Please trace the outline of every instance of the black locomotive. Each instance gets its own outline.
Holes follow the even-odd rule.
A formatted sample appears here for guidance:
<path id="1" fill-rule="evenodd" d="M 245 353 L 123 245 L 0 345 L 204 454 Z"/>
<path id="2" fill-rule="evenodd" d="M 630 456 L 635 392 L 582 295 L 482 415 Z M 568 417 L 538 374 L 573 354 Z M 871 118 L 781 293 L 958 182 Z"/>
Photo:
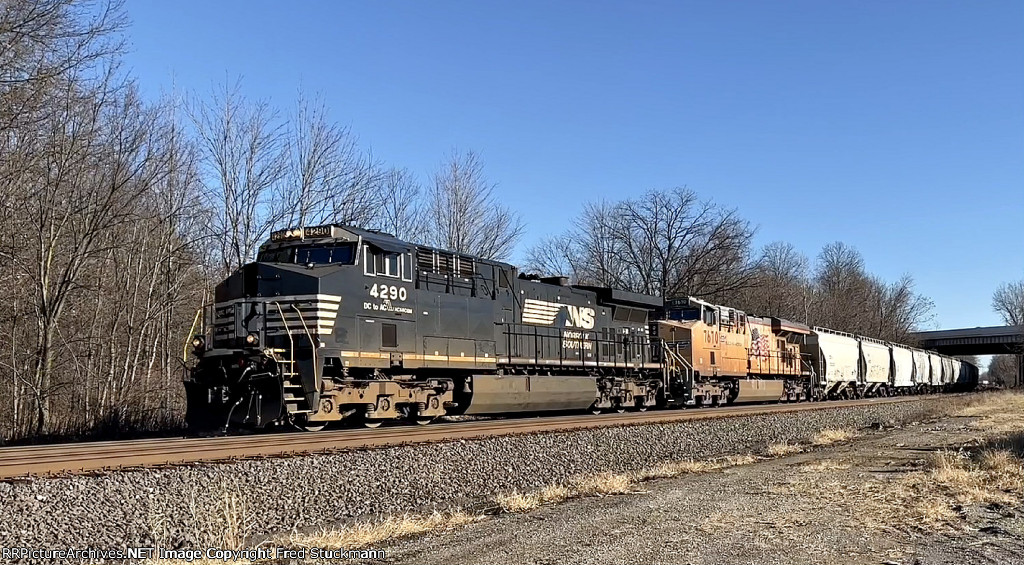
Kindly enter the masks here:
<path id="1" fill-rule="evenodd" d="M 672 386 L 650 334 L 649 317 L 663 305 L 660 298 L 605 288 L 568 285 L 566 278 L 540 278 L 523 275 L 508 264 L 408 243 L 382 233 L 336 225 L 279 230 L 261 248 L 256 261 L 241 268 L 216 287 L 214 304 L 206 308 L 204 330 L 192 340 L 197 361 L 186 380 L 188 425 L 198 429 L 239 426 L 256 428 L 286 423 L 314 431 L 335 420 L 354 419 L 370 427 L 398 417 L 424 424 L 444 414 L 487 414 L 534 411 L 642 409 L 672 400 Z"/>

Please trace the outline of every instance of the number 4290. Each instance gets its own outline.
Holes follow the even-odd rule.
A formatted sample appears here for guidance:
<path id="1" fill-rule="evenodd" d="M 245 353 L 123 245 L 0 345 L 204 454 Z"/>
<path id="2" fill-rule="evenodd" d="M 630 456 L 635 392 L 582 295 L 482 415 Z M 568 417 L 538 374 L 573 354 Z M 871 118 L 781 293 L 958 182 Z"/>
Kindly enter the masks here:
<path id="1" fill-rule="evenodd" d="M 380 285 L 375 284 L 370 286 L 369 295 L 375 298 L 396 300 L 403 301 L 407 299 L 407 288 L 393 285 L 379 284 Z"/>

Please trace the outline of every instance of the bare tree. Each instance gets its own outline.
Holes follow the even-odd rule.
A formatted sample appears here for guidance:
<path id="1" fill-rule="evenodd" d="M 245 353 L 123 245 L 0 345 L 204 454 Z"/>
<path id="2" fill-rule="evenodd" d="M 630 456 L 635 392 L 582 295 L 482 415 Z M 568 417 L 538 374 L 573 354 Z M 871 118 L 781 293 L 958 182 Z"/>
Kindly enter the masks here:
<path id="1" fill-rule="evenodd" d="M 749 243 L 753 229 L 732 210 L 724 210 L 708 201 L 700 201 L 693 192 L 681 187 L 668 190 L 650 190 L 640 197 L 619 202 L 588 203 L 570 231 L 555 240 L 546 240 L 529 250 L 530 265 L 545 272 L 553 269 L 568 270 L 577 282 L 615 287 L 649 294 L 673 297 L 692 294 L 712 299 L 727 298 L 750 283 L 747 274 L 753 265 L 749 258 Z"/>
<path id="2" fill-rule="evenodd" d="M 54 94 L 60 90 L 58 84 L 73 75 L 104 64 L 121 51 L 124 44 L 119 32 L 125 27 L 126 21 L 120 0 L 98 2 L 79 0 L 5 0 L 0 7 L 0 131 L 8 132 L 38 122 L 60 107 L 52 104 Z"/>
<path id="3" fill-rule="evenodd" d="M 841 242 L 835 242 L 825 246 L 819 255 L 816 269 L 812 282 L 812 302 L 809 314 L 809 323 L 876 338 L 906 343 L 910 334 L 932 318 L 933 303 L 929 299 L 915 292 L 913 279 L 908 274 L 891 284 L 866 272 L 863 258 L 857 250 Z"/>
<path id="4" fill-rule="evenodd" d="M 259 246 L 274 228 L 290 215 L 292 208 L 280 198 L 280 185 L 286 178 L 288 171 L 287 132 L 277 113 L 265 101 L 249 101 L 242 96 L 239 81 L 229 87 L 226 83 L 216 89 L 209 101 L 195 100 L 189 110 L 203 153 L 208 204 L 215 213 L 210 227 L 215 250 L 224 273 L 231 272 L 253 259 Z M 311 179 L 309 190 L 315 190 L 315 179 Z"/>
<path id="5" fill-rule="evenodd" d="M 1024 325 L 1024 280 L 1001 284 L 993 294 L 992 304 L 993 308 L 1000 316 L 1005 324 L 1013 326 L 1018 325 Z"/>
<path id="6" fill-rule="evenodd" d="M 874 283 L 878 289 L 877 323 L 875 331 L 867 334 L 876 337 L 906 344 L 912 340 L 910 334 L 932 319 L 934 304 L 930 299 L 915 292 L 913 278 L 909 275 L 903 275 L 899 280 L 887 285 L 879 280 Z"/>
<path id="7" fill-rule="evenodd" d="M 862 256 L 853 248 L 841 242 L 833 242 L 825 246 L 819 254 L 814 277 L 813 308 L 811 319 L 814 324 L 846 331 L 864 333 L 863 314 L 871 309 L 870 291 L 871 283 L 865 270 Z"/>
<path id="8" fill-rule="evenodd" d="M 568 233 L 545 238 L 529 248 L 524 268 L 529 272 L 540 273 L 557 276 L 567 276 L 573 284 L 585 284 L 590 281 L 583 280 L 579 268 L 581 264 L 578 253 L 580 247 Z"/>
<path id="9" fill-rule="evenodd" d="M 789 242 L 774 242 L 765 246 L 761 251 L 761 256 L 752 273 L 752 286 L 739 293 L 739 306 L 749 312 L 761 315 L 781 317 L 805 322 L 809 317 L 810 297 L 811 290 L 808 278 L 808 259 Z"/>
<path id="10" fill-rule="evenodd" d="M 494 185 L 488 182 L 483 172 L 483 164 L 478 155 L 471 151 L 463 153 L 454 150 L 434 176 L 427 203 L 428 215 L 427 232 L 431 243 L 439 248 L 490 258 L 506 258 L 523 234 L 524 226 L 518 215 L 497 202 L 494 196 Z"/>
<path id="11" fill-rule="evenodd" d="M 329 120 L 326 107 L 319 98 L 308 99 L 300 90 L 295 115 L 291 121 L 288 133 L 288 171 L 285 182 L 279 183 L 277 200 L 287 217 L 283 223 L 292 226 L 312 225 L 329 222 L 363 226 L 371 224 L 378 214 L 380 185 L 384 176 L 373 157 L 360 149 L 356 139 L 349 129 Z"/>
<path id="12" fill-rule="evenodd" d="M 155 178 L 164 174 L 164 168 L 153 162 L 151 148 L 154 129 L 151 114 L 144 110 L 133 89 L 105 81 L 89 91 L 71 83 L 66 90 L 63 111 L 49 126 L 36 183 L 25 202 L 24 216 L 32 230 L 25 232 L 24 248 L 32 250 L 31 254 L 13 259 L 27 274 L 32 288 L 37 325 L 34 343 L 36 352 L 31 387 L 35 396 L 36 434 L 49 433 L 50 399 L 55 390 L 53 381 L 60 324 L 74 296 L 81 291 L 82 277 L 92 260 L 104 253 L 107 234 L 133 220 L 136 205 Z"/>
<path id="13" fill-rule="evenodd" d="M 377 208 L 377 219 L 372 225 L 401 239 L 420 242 L 424 237 L 425 219 L 424 215 L 421 188 L 413 175 L 406 169 L 392 168 L 383 175 L 378 193 L 380 202 Z"/>
<path id="14" fill-rule="evenodd" d="M 1019 370 L 1018 364 L 1020 360 L 1019 356 L 1015 355 L 994 355 L 987 368 L 984 378 L 990 381 L 990 383 L 1005 386 L 1013 386 L 1017 385 Z"/>

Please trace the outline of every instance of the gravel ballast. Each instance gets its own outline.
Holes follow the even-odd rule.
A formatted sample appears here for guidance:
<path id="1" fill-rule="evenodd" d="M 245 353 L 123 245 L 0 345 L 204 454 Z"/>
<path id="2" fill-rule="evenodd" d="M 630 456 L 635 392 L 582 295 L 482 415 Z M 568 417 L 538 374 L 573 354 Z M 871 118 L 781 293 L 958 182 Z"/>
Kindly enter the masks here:
<path id="1" fill-rule="evenodd" d="M 223 535 L 244 535 L 256 540 L 283 532 L 328 526 L 352 518 L 473 504 L 495 494 L 513 489 L 526 490 L 591 474 L 645 469 L 666 461 L 757 452 L 773 442 L 802 442 L 823 428 L 862 428 L 876 424 L 893 425 L 920 419 L 948 400 L 934 398 L 872 406 L 598 429 L 375 449 L 362 451 L 210 465 L 117 472 L 101 476 L 83 476 L 0 483 L 0 547 L 59 548 L 122 548 L 134 546 L 190 547 L 223 546 Z M 224 516 L 241 517 L 241 526 L 225 525 Z"/>

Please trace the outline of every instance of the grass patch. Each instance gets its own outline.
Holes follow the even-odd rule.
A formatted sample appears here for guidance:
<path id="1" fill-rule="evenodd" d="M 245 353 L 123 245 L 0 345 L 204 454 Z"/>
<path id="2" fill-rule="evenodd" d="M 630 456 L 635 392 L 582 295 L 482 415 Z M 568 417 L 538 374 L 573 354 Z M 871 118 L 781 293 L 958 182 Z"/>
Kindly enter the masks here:
<path id="1" fill-rule="evenodd" d="M 988 506 L 1024 507 L 1024 395 L 1012 392 L 981 395 L 947 407 L 946 416 L 976 418 L 970 425 L 978 439 L 961 449 L 943 450 L 931 454 L 915 468 L 889 476 L 848 481 L 825 475 L 815 480 L 794 480 L 785 485 L 784 492 L 810 498 L 819 506 L 827 506 L 850 516 L 862 528 L 889 528 L 910 532 L 929 533 L 967 528 L 973 507 Z M 805 471 L 825 471 L 850 467 L 834 461 L 824 460 L 800 466 Z M 829 442 L 842 441 L 837 434 L 827 434 Z"/>
<path id="2" fill-rule="evenodd" d="M 600 474 L 589 476 L 576 481 L 574 485 L 574 491 L 578 496 L 597 495 L 599 496 L 621 494 L 627 494 L 633 491 L 633 480 L 629 475 L 612 473 L 600 473 Z"/>
<path id="3" fill-rule="evenodd" d="M 845 470 L 851 468 L 850 464 L 839 460 L 831 459 L 823 459 L 805 463 L 800 466 L 801 470 L 811 472 L 815 472 L 839 470 Z"/>
<path id="4" fill-rule="evenodd" d="M 298 549 L 313 547 L 329 549 L 361 549 L 389 540 L 397 539 L 428 532 L 454 529 L 483 520 L 485 516 L 457 510 L 450 512 L 436 512 L 426 515 L 405 514 L 397 516 L 391 516 L 378 521 L 356 523 L 338 528 L 325 528 L 313 533 L 293 533 L 287 538 L 279 541 L 281 546 Z"/>
<path id="5" fill-rule="evenodd" d="M 896 484 L 899 501 L 909 509 L 912 518 L 919 520 L 918 527 L 959 526 L 960 515 L 957 509 L 968 505 L 991 504 L 1018 506 L 1024 503 L 1024 461 L 1010 451 L 985 449 L 974 453 L 946 450 L 938 452 L 928 459 L 923 470 L 910 473 L 900 479 Z"/>
<path id="6" fill-rule="evenodd" d="M 810 440 L 811 444 L 815 446 L 825 446 L 837 443 L 848 441 L 854 438 L 858 435 L 854 430 L 842 428 L 826 428 L 816 433 Z"/>
<path id="7" fill-rule="evenodd" d="M 495 502 L 503 513 L 517 513 L 531 511 L 545 504 L 554 504 L 573 498 L 578 498 L 588 496 L 603 496 L 634 493 L 634 479 L 631 475 L 611 473 L 602 473 L 595 475 L 579 478 L 572 482 L 568 486 L 559 484 L 548 485 L 534 492 L 523 492 L 516 490 L 495 496 Z"/>
<path id="8" fill-rule="evenodd" d="M 730 467 L 749 464 L 758 461 L 757 457 L 750 455 L 730 456 L 718 459 L 706 460 L 686 460 L 666 462 L 649 469 L 642 470 L 632 474 L 637 481 L 675 477 L 683 475 L 715 471 Z"/>
<path id="9" fill-rule="evenodd" d="M 535 509 L 543 504 L 552 504 L 561 502 L 580 494 L 566 486 L 556 484 L 545 486 L 539 491 L 527 493 L 516 491 L 500 494 L 496 498 L 496 502 L 503 512 L 510 513 L 526 512 Z"/>
<path id="10" fill-rule="evenodd" d="M 555 504 L 569 499 L 590 496 L 603 496 L 636 493 L 636 484 L 648 480 L 677 477 L 682 475 L 715 471 L 730 467 L 749 464 L 759 459 L 749 455 L 742 455 L 702 461 L 692 460 L 673 461 L 662 463 L 657 466 L 628 474 L 604 473 L 580 478 L 572 482 L 567 486 L 559 484 L 545 486 L 536 492 L 522 492 L 518 490 L 500 494 L 495 497 L 495 502 L 503 513 L 515 513 L 531 511 L 545 504 Z"/>
<path id="11" fill-rule="evenodd" d="M 770 444 L 764 451 L 765 455 L 772 457 L 780 457 L 785 456 L 803 451 L 803 449 L 798 445 L 788 443 L 787 441 Z"/>
<path id="12" fill-rule="evenodd" d="M 952 416 L 977 418 L 968 425 L 975 429 L 981 430 L 989 434 L 1006 434 L 1024 431 L 1024 395 L 1014 391 L 1002 391 L 981 395 L 972 399 L 961 406 L 952 408 L 951 412 Z"/>
<path id="13" fill-rule="evenodd" d="M 188 513 L 190 530 L 187 535 L 196 547 L 214 547 L 229 550 L 238 550 L 247 548 L 247 541 L 256 525 L 256 521 L 246 485 L 233 480 L 226 480 L 210 488 L 200 485 L 195 486 L 187 495 L 185 502 Z M 160 506 L 150 506 L 148 520 L 152 537 L 158 546 L 173 547 L 171 540 L 173 536 L 168 523 L 168 518 Z M 203 558 L 190 561 L 152 558 L 141 561 L 145 565 L 176 565 L 185 563 L 203 565 L 224 562 L 220 560 Z M 233 561 L 239 565 L 246 565 L 249 561 Z"/>

